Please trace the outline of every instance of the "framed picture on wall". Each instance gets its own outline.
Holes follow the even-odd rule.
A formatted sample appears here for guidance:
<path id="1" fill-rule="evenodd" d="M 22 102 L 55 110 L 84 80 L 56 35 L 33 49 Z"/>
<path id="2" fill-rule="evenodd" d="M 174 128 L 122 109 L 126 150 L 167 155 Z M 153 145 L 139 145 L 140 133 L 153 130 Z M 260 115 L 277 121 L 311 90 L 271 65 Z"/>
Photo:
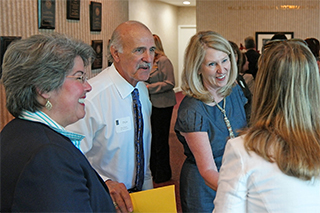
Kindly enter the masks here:
<path id="1" fill-rule="evenodd" d="M 21 39 L 21 37 L 17 36 L 1 36 L 0 39 L 0 58 L 1 56 L 0 61 L 0 78 L 1 80 L 2 72 L 2 65 L 4 54 L 11 42 L 13 42 L 13 41 Z"/>
<path id="2" fill-rule="evenodd" d="M 90 7 L 90 31 L 101 31 L 101 10 L 102 4 L 98 2 L 91 2 Z"/>
<path id="3" fill-rule="evenodd" d="M 38 25 L 39 29 L 55 29 L 55 0 L 38 0 Z"/>
<path id="4" fill-rule="evenodd" d="M 78 20 L 80 20 L 80 0 L 67 0 L 67 19 Z"/>
<path id="5" fill-rule="evenodd" d="M 102 68 L 103 60 L 103 41 L 101 40 L 92 40 L 92 48 L 95 50 L 96 54 L 96 58 L 92 65 L 92 69 L 97 69 Z"/>
<path id="6" fill-rule="evenodd" d="M 294 32 L 257 32 L 255 33 L 256 39 L 256 46 L 257 50 L 261 53 L 262 48 L 273 36 L 274 35 L 277 33 L 283 33 L 288 38 L 286 39 L 290 39 L 294 37 Z"/>

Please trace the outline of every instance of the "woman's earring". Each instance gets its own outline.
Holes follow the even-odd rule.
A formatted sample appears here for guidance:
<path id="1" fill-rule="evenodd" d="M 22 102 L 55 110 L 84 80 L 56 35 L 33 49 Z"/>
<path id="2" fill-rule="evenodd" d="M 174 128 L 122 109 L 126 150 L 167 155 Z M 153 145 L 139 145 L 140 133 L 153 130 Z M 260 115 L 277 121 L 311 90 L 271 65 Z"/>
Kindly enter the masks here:
<path id="1" fill-rule="evenodd" d="M 46 109 L 50 111 L 52 109 L 52 105 L 50 101 L 49 102 L 48 98 L 45 105 Z"/>

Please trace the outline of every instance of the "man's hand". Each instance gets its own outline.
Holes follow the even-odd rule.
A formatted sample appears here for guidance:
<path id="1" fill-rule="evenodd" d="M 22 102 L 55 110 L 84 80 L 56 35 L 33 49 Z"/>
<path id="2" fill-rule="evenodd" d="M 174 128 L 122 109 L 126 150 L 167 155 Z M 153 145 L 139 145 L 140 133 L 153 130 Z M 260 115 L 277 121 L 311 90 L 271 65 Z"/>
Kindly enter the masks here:
<path id="1" fill-rule="evenodd" d="M 133 207 L 129 193 L 126 188 L 124 184 L 122 183 L 116 182 L 118 181 L 107 180 L 105 182 L 108 188 L 112 199 L 114 203 L 115 207 L 117 211 L 122 213 L 133 212 Z"/>

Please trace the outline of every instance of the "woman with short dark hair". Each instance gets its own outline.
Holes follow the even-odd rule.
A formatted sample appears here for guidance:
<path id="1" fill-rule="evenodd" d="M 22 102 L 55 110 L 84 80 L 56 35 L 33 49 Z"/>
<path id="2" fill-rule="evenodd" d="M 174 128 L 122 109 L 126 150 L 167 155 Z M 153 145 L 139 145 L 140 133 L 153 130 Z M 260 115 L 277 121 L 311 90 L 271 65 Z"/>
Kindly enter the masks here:
<path id="1" fill-rule="evenodd" d="M 87 81 L 86 75 L 95 57 L 94 51 L 89 45 L 60 34 L 45 34 L 33 36 L 10 44 L 3 59 L 3 74 L 2 79 L 6 93 L 7 109 L 16 118 L 5 126 L 0 134 L 1 142 L 1 212 L 17 211 L 22 212 L 115 212 L 113 204 L 107 186 L 91 166 L 80 149 L 80 142 L 84 136 L 66 131 L 64 127 L 84 117 L 85 113 L 85 106 L 84 102 L 87 92 L 91 91 L 91 86 Z"/>

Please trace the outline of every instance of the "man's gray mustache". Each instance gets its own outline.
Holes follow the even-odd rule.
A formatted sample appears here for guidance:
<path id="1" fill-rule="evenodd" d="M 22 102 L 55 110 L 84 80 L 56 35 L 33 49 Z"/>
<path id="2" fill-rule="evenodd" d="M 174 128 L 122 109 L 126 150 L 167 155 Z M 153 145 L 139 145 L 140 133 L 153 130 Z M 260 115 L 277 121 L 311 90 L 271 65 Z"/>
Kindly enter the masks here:
<path id="1" fill-rule="evenodd" d="M 145 64 L 140 64 L 138 67 L 138 69 L 148 67 L 146 68 L 151 69 L 151 63 L 143 63 Z"/>

